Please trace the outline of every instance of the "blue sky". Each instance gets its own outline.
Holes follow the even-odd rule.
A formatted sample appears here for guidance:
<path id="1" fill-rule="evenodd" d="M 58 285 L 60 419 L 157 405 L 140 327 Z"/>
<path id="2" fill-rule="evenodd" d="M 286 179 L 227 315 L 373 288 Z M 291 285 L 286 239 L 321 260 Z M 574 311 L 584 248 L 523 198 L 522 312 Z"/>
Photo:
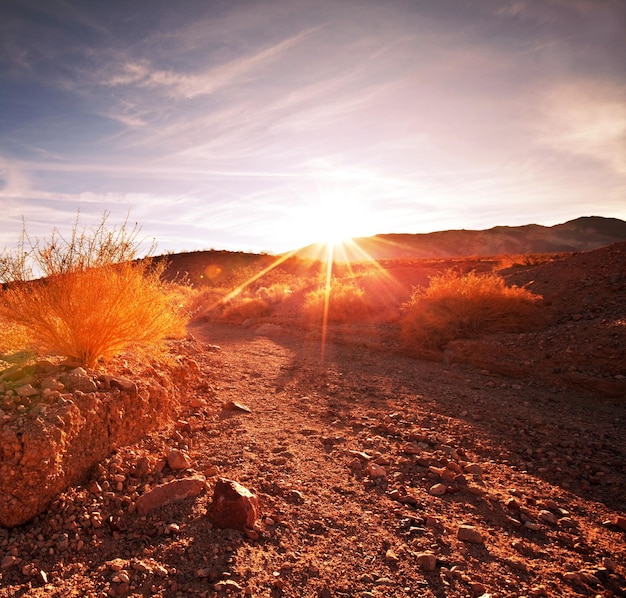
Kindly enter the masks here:
<path id="1" fill-rule="evenodd" d="M 158 240 L 157 253 L 212 248 L 280 253 L 331 235 L 359 236 L 395 232 L 413 233 L 456 228 L 481 229 L 497 225 L 554 224 L 588 214 L 626 218 L 626 3 L 621 0 L 220 0 L 0 0 L 0 247 L 11 246 L 20 233 L 22 216 L 32 236 L 48 236 L 54 227 L 68 231 L 79 209 L 84 225 L 96 224 L 105 210 L 110 212 L 109 223 L 139 222 L 144 236 Z"/>

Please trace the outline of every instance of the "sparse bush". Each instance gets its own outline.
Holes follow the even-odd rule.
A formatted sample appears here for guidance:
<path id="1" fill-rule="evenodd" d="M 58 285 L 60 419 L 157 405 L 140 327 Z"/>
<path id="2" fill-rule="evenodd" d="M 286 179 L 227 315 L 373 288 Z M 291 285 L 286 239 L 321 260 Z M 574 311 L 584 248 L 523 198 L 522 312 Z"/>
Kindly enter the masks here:
<path id="1" fill-rule="evenodd" d="M 262 287 L 257 290 L 257 296 L 265 301 L 269 304 L 279 304 L 292 294 L 291 288 L 287 284 L 277 283 L 267 287 Z"/>
<path id="2" fill-rule="evenodd" d="M 523 331 L 537 325 L 540 319 L 537 304 L 540 297 L 523 288 L 506 286 L 503 279 L 493 274 L 472 274 L 460 275 L 450 270 L 431 278 L 429 287 L 417 289 L 403 308 L 401 323 L 401 334 L 406 347 L 438 349 L 454 339 L 475 337 L 482 333 L 505 331 Z"/>
<path id="3" fill-rule="evenodd" d="M 270 306 L 264 299 L 258 298 L 235 298 L 225 307 L 221 318 L 226 321 L 241 323 L 248 319 L 262 317 L 268 315 L 271 310 Z"/>
<path id="4" fill-rule="evenodd" d="M 372 309 L 363 290 L 350 281 L 341 281 L 334 279 L 328 288 L 322 287 L 306 294 L 303 308 L 305 316 L 312 320 L 322 320 L 327 306 L 326 320 L 332 322 L 347 322 L 363 320 L 371 315 Z"/>
<path id="5" fill-rule="evenodd" d="M 525 254 L 513 255 L 505 254 L 507 255 L 497 256 L 495 259 L 494 271 L 498 271 L 516 267 L 532 267 L 541 265 L 555 260 L 558 254 Z"/>
<path id="6" fill-rule="evenodd" d="M 205 287 L 198 288 L 187 284 L 176 284 L 173 290 L 178 304 L 193 322 L 194 321 L 205 319 L 221 311 L 223 307 L 227 291 L 221 288 Z"/>
<path id="7" fill-rule="evenodd" d="M 135 260 L 139 245 L 137 241 L 138 228 L 128 230 L 125 223 L 120 229 L 107 230 L 105 214 L 99 226 L 92 230 L 78 231 L 78 218 L 68 241 L 55 230 L 50 239 L 32 243 L 24 232 L 16 252 L 12 254 L 5 251 L 0 260 L 8 284 L 0 299 L 0 319 L 26 332 L 33 351 L 38 354 L 59 355 L 74 359 L 92 368 L 99 359 L 111 357 L 130 347 L 134 349 L 156 349 L 166 337 L 180 334 L 184 331 L 185 318 L 172 293 L 172 285 L 161 281 L 166 262 L 156 265 L 149 259 Z"/>

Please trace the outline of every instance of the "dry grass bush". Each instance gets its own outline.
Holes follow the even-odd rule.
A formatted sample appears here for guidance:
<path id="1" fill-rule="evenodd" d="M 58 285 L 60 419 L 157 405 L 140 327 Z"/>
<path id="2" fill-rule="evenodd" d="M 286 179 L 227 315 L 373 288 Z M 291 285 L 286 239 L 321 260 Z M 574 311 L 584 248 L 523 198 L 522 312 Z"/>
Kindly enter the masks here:
<path id="1" fill-rule="evenodd" d="M 271 308 L 268 302 L 261 298 L 255 297 L 236 297 L 227 304 L 222 313 L 222 320 L 235 323 L 242 323 L 246 320 L 266 316 L 271 312 Z"/>
<path id="2" fill-rule="evenodd" d="M 177 298 L 178 303 L 191 320 L 197 321 L 207 318 L 213 314 L 219 313 L 223 307 L 225 299 L 227 295 L 227 290 L 222 288 L 208 287 L 202 287 L 200 288 L 185 284 L 176 284 L 174 288 L 174 293 Z"/>
<path id="3" fill-rule="evenodd" d="M 351 281 L 333 280 L 329 287 L 324 286 L 307 293 L 304 298 L 303 312 L 306 319 L 310 321 L 322 321 L 327 306 L 326 320 L 330 322 L 352 322 L 364 320 L 371 316 L 372 308 L 364 290 Z"/>
<path id="4" fill-rule="evenodd" d="M 497 256 L 495 259 L 494 271 L 504 270 L 506 269 L 518 267 L 529 267 L 538 266 L 555 260 L 560 254 L 527 254 L 511 255 L 507 254 L 505 255 Z"/>
<path id="5" fill-rule="evenodd" d="M 24 233 L 17 252 L 12 255 L 4 252 L 1 263 L 10 265 L 3 272 L 10 273 L 11 279 L 0 299 L 0 318 L 6 323 L 26 332 L 32 350 L 39 355 L 58 355 L 73 359 L 91 368 L 101 359 L 111 357 L 129 348 L 149 350 L 159 349 L 164 338 L 183 334 L 186 319 L 171 285 L 161 280 L 165 262 L 155 266 L 150 259 L 133 260 L 140 244 L 136 243 L 137 228 L 129 231 L 124 224 L 121 229 L 106 230 L 106 213 L 97 229 L 78 231 L 78 219 L 68 241 L 55 231 L 50 239 L 32 243 Z M 37 274 L 43 276 L 32 281 Z"/>
<path id="6" fill-rule="evenodd" d="M 484 333 L 504 331 L 525 331 L 540 324 L 541 318 L 538 303 L 541 298 L 524 288 L 506 286 L 503 279 L 494 274 L 478 274 L 472 273 L 461 275 L 449 270 L 431 278 L 429 287 L 417 289 L 403 308 L 401 320 L 401 336 L 406 348 L 440 349 L 449 341 L 462 338 L 472 338 Z"/>
<path id="7" fill-rule="evenodd" d="M 29 346 L 29 342 L 27 332 L 22 327 L 3 321 L 0 324 L 0 360 L 5 362 L 13 360 L 13 356 L 20 354 L 23 358 L 29 352 L 24 352 L 24 348 Z"/>
<path id="8" fill-rule="evenodd" d="M 279 304 L 292 295 L 292 290 L 290 285 L 282 283 L 276 283 L 268 287 L 262 287 L 258 289 L 256 293 L 257 297 L 265 301 L 269 304 L 274 305 Z"/>

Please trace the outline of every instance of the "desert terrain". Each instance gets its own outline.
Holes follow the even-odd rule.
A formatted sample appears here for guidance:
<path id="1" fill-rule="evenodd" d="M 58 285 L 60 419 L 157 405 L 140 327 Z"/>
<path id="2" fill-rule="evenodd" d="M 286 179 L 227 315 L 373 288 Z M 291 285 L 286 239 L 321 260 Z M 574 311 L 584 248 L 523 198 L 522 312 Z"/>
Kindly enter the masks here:
<path id="1" fill-rule="evenodd" d="M 322 326 L 302 320 L 297 292 L 266 314 L 237 322 L 206 310 L 189 325 L 187 338 L 170 341 L 171 356 L 187 371 L 120 358 L 106 365 L 109 373 L 129 379 L 154 376 L 175 395 L 179 406 L 171 425 L 152 433 L 136 445 L 119 447 L 84 482 L 61 493 L 46 511 L 21 526 L 0 529 L 0 597 L 129 596 L 397 597 L 618 596 L 626 594 L 626 299 L 626 243 L 617 243 L 601 249 L 497 265 L 500 277 L 543 296 L 544 325 L 522 333 L 505 332 L 454 341 L 439 352 L 411 356 L 397 342 L 397 323 L 390 317 Z M 398 260 L 381 263 L 378 277 L 354 267 L 342 272 L 400 305 L 414 287 L 442 268 L 493 270 L 496 264 L 488 259 L 469 258 L 452 263 Z M 209 516 L 213 489 L 219 477 L 237 481 L 258 496 L 260 514 L 253 530 L 220 529 Z M 203 480 L 203 489 L 197 495 L 145 512 L 137 512 L 137 499 L 157 486 L 188 477 Z M 223 274 L 227 266 L 194 262 L 192 253 L 172 269 L 196 276 L 198 272 Z M 7 420 L 20 415 L 4 409 Z"/>

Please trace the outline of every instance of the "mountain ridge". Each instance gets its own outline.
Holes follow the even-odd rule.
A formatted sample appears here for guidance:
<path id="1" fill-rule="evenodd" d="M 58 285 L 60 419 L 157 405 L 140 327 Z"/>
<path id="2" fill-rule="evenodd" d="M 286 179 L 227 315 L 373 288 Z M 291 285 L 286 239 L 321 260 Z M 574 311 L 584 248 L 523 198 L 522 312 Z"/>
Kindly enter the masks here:
<path id="1" fill-rule="evenodd" d="M 626 240 L 626 220 L 597 216 L 584 216 L 560 224 L 549 226 L 534 224 L 515 226 L 501 225 L 482 230 L 472 230 L 464 229 L 437 231 L 429 233 L 390 233 L 356 238 L 336 248 L 334 260 L 348 262 L 352 261 L 411 258 L 415 259 L 484 256 L 507 254 L 526 254 L 586 251 Z M 323 259 L 328 251 L 323 243 L 316 243 L 296 250 L 295 255 L 305 259 Z"/>

